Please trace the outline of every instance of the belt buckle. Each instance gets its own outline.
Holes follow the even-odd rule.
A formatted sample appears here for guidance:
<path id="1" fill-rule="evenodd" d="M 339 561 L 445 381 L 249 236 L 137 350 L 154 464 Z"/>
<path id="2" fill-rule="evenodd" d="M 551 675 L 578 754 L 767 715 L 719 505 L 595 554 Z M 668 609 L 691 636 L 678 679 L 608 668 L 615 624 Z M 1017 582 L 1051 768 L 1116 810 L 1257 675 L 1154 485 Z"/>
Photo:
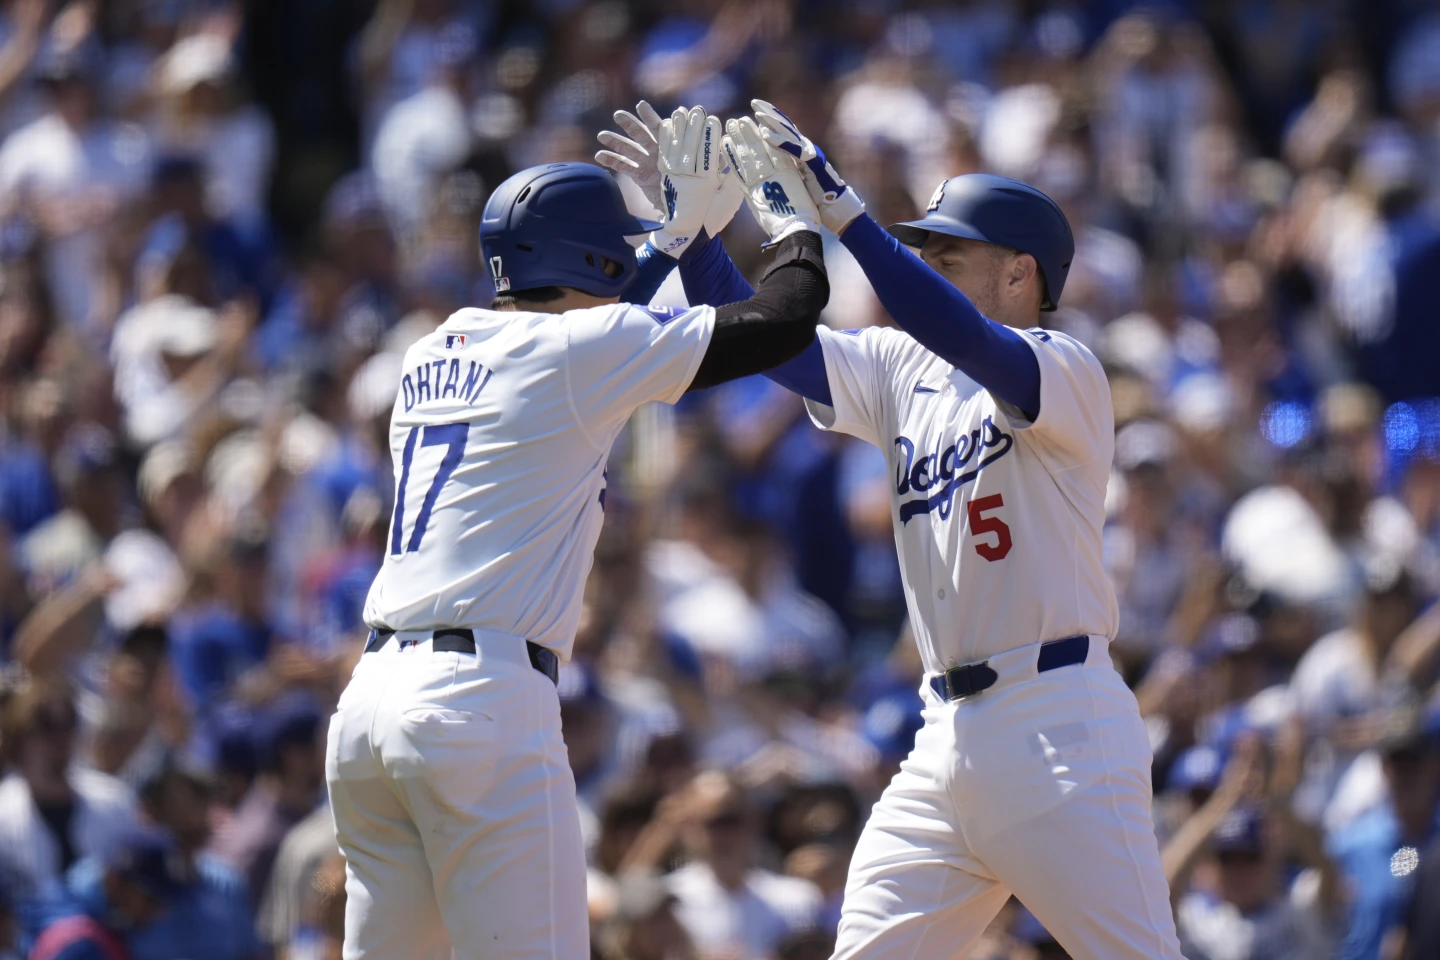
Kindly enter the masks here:
<path id="1" fill-rule="evenodd" d="M 982 693 L 993 685 L 998 679 L 998 675 L 994 669 L 989 667 L 988 660 L 959 666 L 945 672 L 944 683 L 948 700 L 955 702 L 967 700 Z M 952 678 L 963 672 L 968 689 L 964 692 L 958 692 L 952 682 Z M 983 684 L 977 688 L 977 676 Z"/>

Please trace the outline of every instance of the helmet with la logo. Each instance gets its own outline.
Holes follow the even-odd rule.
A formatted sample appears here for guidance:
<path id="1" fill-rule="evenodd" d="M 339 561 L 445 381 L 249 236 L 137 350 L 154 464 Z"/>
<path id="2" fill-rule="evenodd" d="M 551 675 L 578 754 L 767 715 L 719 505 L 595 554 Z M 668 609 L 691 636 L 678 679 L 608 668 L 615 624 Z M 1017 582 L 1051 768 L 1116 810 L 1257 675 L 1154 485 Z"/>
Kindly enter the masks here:
<path id="1" fill-rule="evenodd" d="M 480 228 L 480 243 L 497 293 L 512 293 L 543 287 L 569 287 L 600 297 L 619 296 L 635 278 L 638 268 L 635 251 L 627 237 L 647 234 L 661 226 L 657 222 L 637 218 L 627 211 L 620 188 L 608 172 L 592 163 L 569 162 L 540 165 L 517 173 L 499 185 L 486 203 Z"/>
<path id="2" fill-rule="evenodd" d="M 918 220 L 893 224 L 887 230 L 904 244 L 920 247 L 931 232 L 992 243 L 1018 250 L 1035 258 L 1044 282 L 1045 292 L 1041 310 L 1054 311 L 1062 292 L 1074 254 L 1074 241 L 1068 221 L 1058 205 L 1047 195 L 1023 182 L 992 174 L 966 174 L 943 181 L 933 194 L 924 217 Z"/>

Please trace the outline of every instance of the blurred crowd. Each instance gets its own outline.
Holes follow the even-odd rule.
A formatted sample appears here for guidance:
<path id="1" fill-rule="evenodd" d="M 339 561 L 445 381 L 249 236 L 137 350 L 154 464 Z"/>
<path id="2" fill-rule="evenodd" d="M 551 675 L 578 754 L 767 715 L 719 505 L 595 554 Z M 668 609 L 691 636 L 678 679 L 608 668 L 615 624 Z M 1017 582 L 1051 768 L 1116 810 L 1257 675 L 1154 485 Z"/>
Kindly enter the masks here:
<path id="1" fill-rule="evenodd" d="M 1064 206 L 1078 243 L 1062 307 L 1047 322 L 1089 344 L 1109 371 L 1118 430 L 1104 549 L 1123 614 L 1112 652 L 1138 696 L 1152 736 L 1156 825 L 1188 960 L 1440 958 L 1440 606 L 1440 141 L 1440 4 L 1430 0 L 1091 0 L 286 0 L 0 0 L 0 957 L 339 958 L 345 892 L 322 777 L 326 719 L 362 647 L 361 603 L 380 562 L 394 491 L 386 433 L 404 348 L 462 305 L 487 305 L 494 291 L 476 256 L 478 217 L 489 187 L 534 162 L 588 159 L 613 110 L 642 98 L 736 116 L 754 95 L 774 101 L 817 137 L 881 223 L 914 218 L 943 177 L 983 169 L 1031 181 Z M 876 449 L 811 428 L 796 397 L 756 377 L 639 413 L 611 456 L 606 520 L 573 659 L 558 689 L 588 844 L 594 953 L 605 960 L 824 960 L 832 943 L 849 855 L 870 806 L 914 741 L 920 680 L 890 528 L 889 469 Z M 984 937 L 981 960 L 1065 957 L 1036 919 L 1012 901 Z M 852 259 L 828 241 L 833 327 L 890 323 Z M 723 237 L 742 270 L 763 267 L 759 230 L 742 214 Z"/>

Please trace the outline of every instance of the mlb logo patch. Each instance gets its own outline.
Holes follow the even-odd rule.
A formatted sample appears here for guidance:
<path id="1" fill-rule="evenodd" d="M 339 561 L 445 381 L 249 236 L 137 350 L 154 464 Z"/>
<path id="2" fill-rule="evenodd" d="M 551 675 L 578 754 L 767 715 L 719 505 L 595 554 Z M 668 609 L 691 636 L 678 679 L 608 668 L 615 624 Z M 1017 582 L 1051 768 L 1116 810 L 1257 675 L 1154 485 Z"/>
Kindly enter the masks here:
<path id="1" fill-rule="evenodd" d="M 444 347 L 448 350 L 461 350 L 465 348 L 466 344 L 466 335 L 461 335 L 452 334 L 446 335 Z"/>
<path id="2" fill-rule="evenodd" d="M 503 275 L 504 271 L 502 257 L 498 256 L 489 257 L 489 263 L 492 274 L 493 283 L 497 293 L 503 293 L 510 290 L 510 282 L 508 278 Z"/>

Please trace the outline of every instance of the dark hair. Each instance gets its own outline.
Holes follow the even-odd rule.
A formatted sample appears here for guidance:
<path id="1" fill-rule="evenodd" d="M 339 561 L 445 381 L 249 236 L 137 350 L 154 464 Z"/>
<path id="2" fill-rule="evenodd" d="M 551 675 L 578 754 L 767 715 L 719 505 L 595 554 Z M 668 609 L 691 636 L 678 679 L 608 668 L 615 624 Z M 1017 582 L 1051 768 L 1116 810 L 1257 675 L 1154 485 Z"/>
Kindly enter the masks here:
<path id="1" fill-rule="evenodd" d="M 178 765 L 171 760 L 167 760 L 164 765 L 143 783 L 139 792 L 139 798 L 143 807 L 152 818 L 159 819 L 165 797 L 171 789 L 177 786 L 187 787 L 200 796 L 207 799 L 212 795 L 213 785 L 211 781 L 199 773 Z"/>
<path id="2" fill-rule="evenodd" d="M 554 302 L 563 298 L 566 292 L 566 288 L 558 286 L 545 286 L 496 295 L 492 300 L 490 310 L 511 309 L 521 305 L 530 303 L 539 304 Z"/>
<path id="3" fill-rule="evenodd" d="M 73 688 L 64 681 L 44 679 L 31 682 L 6 701 L 3 716 L 0 716 L 0 754 L 10 763 L 18 762 L 25 741 L 37 730 L 65 730 L 72 734 L 78 725 L 78 714 L 75 708 Z"/>

